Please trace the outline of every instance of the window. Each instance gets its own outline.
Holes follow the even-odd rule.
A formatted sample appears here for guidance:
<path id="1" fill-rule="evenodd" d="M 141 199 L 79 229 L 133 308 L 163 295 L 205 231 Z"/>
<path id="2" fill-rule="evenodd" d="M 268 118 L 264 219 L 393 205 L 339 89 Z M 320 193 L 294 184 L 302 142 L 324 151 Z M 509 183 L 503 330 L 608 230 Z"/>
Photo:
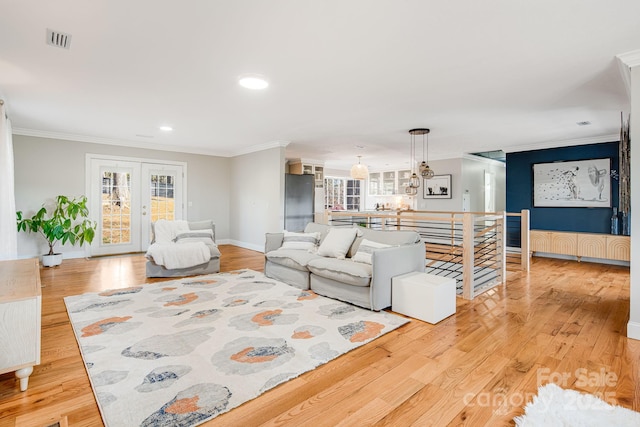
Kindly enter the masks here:
<path id="1" fill-rule="evenodd" d="M 361 202 L 360 181 L 344 178 L 333 178 L 329 177 L 324 179 L 325 185 L 325 209 L 340 210 L 359 210 Z"/>

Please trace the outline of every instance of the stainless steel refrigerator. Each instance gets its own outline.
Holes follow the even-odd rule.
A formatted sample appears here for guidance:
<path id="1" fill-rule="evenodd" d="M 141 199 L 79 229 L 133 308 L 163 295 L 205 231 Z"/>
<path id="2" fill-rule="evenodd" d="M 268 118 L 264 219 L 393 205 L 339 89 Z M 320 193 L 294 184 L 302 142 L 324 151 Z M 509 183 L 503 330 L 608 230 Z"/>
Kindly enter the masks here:
<path id="1" fill-rule="evenodd" d="M 314 221 L 314 192 L 315 188 L 314 175 L 305 175 L 285 174 L 285 195 L 284 224 L 285 230 L 295 232 L 303 231 L 307 223 Z"/>

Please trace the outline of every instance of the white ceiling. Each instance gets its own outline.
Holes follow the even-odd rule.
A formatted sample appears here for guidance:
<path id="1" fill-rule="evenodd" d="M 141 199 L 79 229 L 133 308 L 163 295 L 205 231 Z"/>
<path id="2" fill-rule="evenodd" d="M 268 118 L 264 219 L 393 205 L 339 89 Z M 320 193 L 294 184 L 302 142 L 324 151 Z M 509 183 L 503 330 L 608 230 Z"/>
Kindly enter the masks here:
<path id="1" fill-rule="evenodd" d="M 409 128 L 431 127 L 429 159 L 456 157 L 469 152 L 501 149 L 513 151 L 545 146 L 607 141 L 619 134 L 621 112 L 629 113 L 629 103 L 615 55 L 640 49 L 640 0 L 484 0 L 437 1 L 433 0 L 243 0 L 216 1 L 120 0 L 0 0 L 0 96 L 5 100 L 15 133 L 229 156 L 288 142 L 287 157 L 324 161 L 327 167 L 348 168 L 359 154 L 371 168 L 406 165 L 409 155 Z M 270 87 L 259 93 L 238 87 L 237 78 L 241 73 L 259 73 L 269 77 Z M 48 46 L 45 42 L 46 28 L 71 34 L 70 50 Z M 175 131 L 163 134 L 158 128 L 167 123 Z M 579 121 L 591 121 L 590 126 L 577 126 Z"/>

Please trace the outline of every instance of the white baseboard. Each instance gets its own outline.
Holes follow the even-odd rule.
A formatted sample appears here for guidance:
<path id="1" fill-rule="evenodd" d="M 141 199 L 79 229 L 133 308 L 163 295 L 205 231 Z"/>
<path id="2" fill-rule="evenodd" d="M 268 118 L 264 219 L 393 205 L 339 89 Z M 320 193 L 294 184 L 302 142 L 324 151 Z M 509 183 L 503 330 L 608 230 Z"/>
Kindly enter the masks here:
<path id="1" fill-rule="evenodd" d="M 66 259 L 85 258 L 89 256 L 84 250 L 79 250 L 81 251 L 62 252 L 63 258 L 63 260 Z M 37 258 L 40 260 L 42 259 L 42 255 L 46 255 L 44 254 L 34 254 L 26 255 L 28 254 L 23 254 L 18 256 L 18 259 L 26 259 Z"/>
<path id="2" fill-rule="evenodd" d="M 239 241 L 231 239 L 225 239 L 227 240 L 222 240 L 217 244 L 228 244 L 256 251 L 262 253 L 264 253 L 264 246 L 262 245 L 258 245 Z M 221 242 L 225 242 L 226 243 L 221 243 Z"/>
<path id="3" fill-rule="evenodd" d="M 637 340 L 640 340 L 640 323 L 636 322 L 629 321 L 627 325 L 627 337 L 630 338 Z"/>

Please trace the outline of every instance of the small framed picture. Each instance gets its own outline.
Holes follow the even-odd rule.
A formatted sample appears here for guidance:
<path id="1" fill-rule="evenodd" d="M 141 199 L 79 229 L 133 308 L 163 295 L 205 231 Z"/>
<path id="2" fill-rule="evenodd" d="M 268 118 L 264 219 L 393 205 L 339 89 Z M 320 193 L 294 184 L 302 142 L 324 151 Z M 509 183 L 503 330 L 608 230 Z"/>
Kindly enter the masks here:
<path id="1" fill-rule="evenodd" d="M 428 199 L 452 199 L 451 190 L 451 179 L 452 175 L 448 174 L 449 175 L 436 175 L 432 178 L 423 180 L 423 198 Z"/>

